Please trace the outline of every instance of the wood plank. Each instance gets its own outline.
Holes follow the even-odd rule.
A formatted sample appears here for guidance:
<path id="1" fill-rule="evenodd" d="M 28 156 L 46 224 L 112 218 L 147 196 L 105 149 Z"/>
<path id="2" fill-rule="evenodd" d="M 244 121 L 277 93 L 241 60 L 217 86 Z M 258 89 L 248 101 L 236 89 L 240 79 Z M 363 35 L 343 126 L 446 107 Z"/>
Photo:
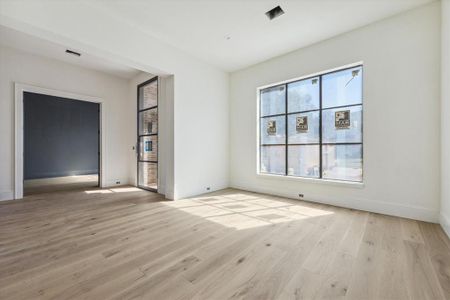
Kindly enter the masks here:
<path id="1" fill-rule="evenodd" d="M 446 299 L 450 299 L 450 245 L 449 240 L 444 232 L 440 226 L 436 224 L 424 223 L 420 223 L 420 229 L 424 238 L 426 242 L 426 248 L 436 275 L 439 281 L 442 292 Z"/>
<path id="2" fill-rule="evenodd" d="M 375 214 L 369 214 L 369 216 L 365 232 L 356 259 L 354 263 L 354 267 L 346 298 L 351 299 L 377 299 L 378 289 L 380 282 L 380 272 L 383 261 L 382 260 L 381 245 L 383 233 L 383 228 L 379 216 Z"/>
<path id="3" fill-rule="evenodd" d="M 404 241 L 406 253 L 406 268 L 405 272 L 406 282 L 411 299 L 420 299 L 424 300 L 429 299 L 445 299 L 442 293 L 440 285 L 435 273 L 426 249 L 424 245 L 408 241 Z"/>
<path id="4" fill-rule="evenodd" d="M 60 299 L 65 298 L 106 299 L 325 299 L 450 299 L 450 241 L 438 225 L 416 221 L 232 189 L 228 189 L 175 202 L 167 202 L 159 195 L 139 190 L 123 188 L 120 193 L 109 189 L 88 191 L 66 191 L 28 196 L 23 200 L 0 203 L 0 299 Z"/>
<path id="5" fill-rule="evenodd" d="M 419 227 L 419 222 L 415 220 L 407 219 L 400 219 L 403 239 L 406 240 L 413 242 L 424 244 L 424 239 L 423 239 L 421 231 Z"/>

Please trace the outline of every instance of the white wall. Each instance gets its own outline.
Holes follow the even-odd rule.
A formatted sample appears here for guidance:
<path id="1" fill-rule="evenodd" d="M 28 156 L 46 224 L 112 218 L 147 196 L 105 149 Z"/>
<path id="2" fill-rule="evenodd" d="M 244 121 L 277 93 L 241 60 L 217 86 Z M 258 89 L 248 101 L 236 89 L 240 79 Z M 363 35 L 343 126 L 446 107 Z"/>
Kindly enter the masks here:
<path id="1" fill-rule="evenodd" d="M 164 192 L 167 199 L 175 199 L 174 180 L 174 124 L 174 76 L 164 76 L 161 81 L 162 85 L 161 86 L 161 114 L 163 130 L 160 139 L 164 146 L 163 151 L 159 153 L 162 161 L 163 161 L 165 174 L 162 175 L 165 177 L 164 184 Z"/>
<path id="2" fill-rule="evenodd" d="M 439 168 L 440 144 L 440 3 L 434 3 L 370 25 L 231 74 L 230 84 L 231 186 L 244 189 L 296 198 L 300 192 L 309 200 L 397 215 L 436 222 L 439 214 L 440 182 Z M 268 179 L 256 175 L 256 91 L 257 87 L 334 68 L 359 61 L 364 61 L 364 188 L 308 182 L 283 178 L 279 179 Z"/>
<path id="3" fill-rule="evenodd" d="M 441 56 L 442 60 L 441 67 L 441 119 L 441 135 L 442 139 L 441 144 L 441 156 L 442 160 L 441 167 L 441 214 L 440 218 L 441 224 L 450 237 L 450 0 L 442 0 L 442 45 Z"/>
<path id="4" fill-rule="evenodd" d="M 135 121 L 130 118 L 129 114 L 123 114 L 128 108 L 129 87 L 128 80 L 62 62 L 28 54 L 8 47 L 0 47 L 0 142 L 0 200 L 13 199 L 14 176 L 14 82 L 23 83 L 40 87 L 102 98 L 105 102 L 103 107 L 106 111 L 106 128 L 102 128 L 106 139 L 105 151 L 106 159 L 106 185 L 114 185 L 117 180 L 127 184 L 129 180 L 128 163 L 128 144 L 123 143 L 123 140 L 129 138 L 129 124 Z M 112 116 L 122 116 L 117 118 Z"/>
<path id="5" fill-rule="evenodd" d="M 211 191 L 218 190 L 229 186 L 229 125 L 228 121 L 229 111 L 229 100 L 228 96 L 229 86 L 227 74 L 210 74 L 202 72 L 194 72 L 190 75 L 188 70 L 175 74 L 174 79 L 175 88 L 174 127 L 175 182 L 174 186 L 175 192 L 175 199 L 207 192 L 209 186 Z"/>
<path id="6" fill-rule="evenodd" d="M 8 27 L 52 41 L 80 51 L 103 57 L 157 75 L 173 75 L 174 99 L 172 115 L 166 117 L 174 119 L 173 144 L 169 148 L 174 150 L 172 186 L 174 199 L 181 198 L 205 192 L 207 186 L 214 190 L 227 187 L 229 183 L 229 153 L 228 149 L 229 139 L 228 115 L 229 109 L 229 78 L 228 74 L 180 51 L 140 31 L 136 27 L 116 18 L 89 4 L 89 1 L 37 1 L 0 1 L 0 25 Z"/>

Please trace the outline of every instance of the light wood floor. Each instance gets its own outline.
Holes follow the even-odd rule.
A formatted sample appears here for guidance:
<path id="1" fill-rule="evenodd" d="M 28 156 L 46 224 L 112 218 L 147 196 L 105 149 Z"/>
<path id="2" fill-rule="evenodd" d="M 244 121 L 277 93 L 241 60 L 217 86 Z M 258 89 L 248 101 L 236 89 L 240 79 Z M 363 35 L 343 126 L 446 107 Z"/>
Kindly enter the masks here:
<path id="1" fill-rule="evenodd" d="M 28 196 L 23 200 L 0 204 L 0 299 L 271 299 L 450 299 L 450 241 L 438 225 L 376 214 L 286 199 L 229 189 L 195 198 L 173 202 L 165 201 L 158 195 L 132 188 L 119 188 L 110 190 L 72 191 Z"/>
<path id="2" fill-rule="evenodd" d="M 29 195 L 52 192 L 70 190 L 76 190 L 82 188 L 93 188 L 98 186 L 98 174 L 93 174 L 91 175 L 80 175 L 59 177 L 36 179 L 28 180 L 24 180 L 24 194 Z"/>

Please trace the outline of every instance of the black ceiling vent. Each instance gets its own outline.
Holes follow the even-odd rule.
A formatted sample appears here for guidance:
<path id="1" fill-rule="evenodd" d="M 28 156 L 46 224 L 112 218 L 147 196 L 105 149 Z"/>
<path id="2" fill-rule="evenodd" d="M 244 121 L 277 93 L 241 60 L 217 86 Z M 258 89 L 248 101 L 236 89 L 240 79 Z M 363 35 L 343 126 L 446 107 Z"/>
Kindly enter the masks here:
<path id="1" fill-rule="evenodd" d="M 77 52 L 67 49 L 66 50 L 65 52 L 72 55 L 79 56 L 77 57 L 81 56 L 81 54 Z"/>
<path id="2" fill-rule="evenodd" d="M 271 20 L 284 14 L 284 13 L 283 9 L 279 6 L 276 7 L 266 12 L 265 15 Z"/>

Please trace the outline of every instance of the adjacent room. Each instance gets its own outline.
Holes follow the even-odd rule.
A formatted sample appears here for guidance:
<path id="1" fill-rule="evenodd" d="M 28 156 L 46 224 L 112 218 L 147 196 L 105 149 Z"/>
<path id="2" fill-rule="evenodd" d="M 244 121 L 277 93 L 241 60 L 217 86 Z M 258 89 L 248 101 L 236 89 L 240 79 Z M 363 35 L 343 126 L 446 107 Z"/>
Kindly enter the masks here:
<path id="1" fill-rule="evenodd" d="M 450 0 L 262 0 L 258 1 L 198 0 L 81 0 L 0 0 L 0 299 L 382 299 L 450 299 Z"/>
<path id="2" fill-rule="evenodd" d="M 75 99 L 63 99 L 45 94 L 23 92 L 23 140 L 24 194 L 29 195 L 40 192 L 57 191 L 63 189 L 94 187 L 99 186 L 99 138 L 100 134 L 99 119 L 100 107 L 98 103 L 92 103 Z"/>

